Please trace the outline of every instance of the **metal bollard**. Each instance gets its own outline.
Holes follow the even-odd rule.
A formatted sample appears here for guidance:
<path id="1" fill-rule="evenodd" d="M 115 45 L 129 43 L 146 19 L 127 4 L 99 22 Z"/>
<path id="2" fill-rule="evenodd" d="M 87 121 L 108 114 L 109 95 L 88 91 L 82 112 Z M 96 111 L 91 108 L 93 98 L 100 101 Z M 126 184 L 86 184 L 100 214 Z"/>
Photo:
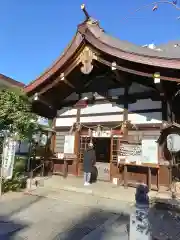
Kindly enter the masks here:
<path id="1" fill-rule="evenodd" d="M 135 197 L 136 203 L 136 207 L 135 211 L 131 214 L 130 218 L 129 235 L 129 240 L 152 240 L 150 226 L 148 217 L 149 213 L 149 200 L 148 193 L 149 191 L 147 185 L 143 184 L 141 184 L 137 187 Z"/>

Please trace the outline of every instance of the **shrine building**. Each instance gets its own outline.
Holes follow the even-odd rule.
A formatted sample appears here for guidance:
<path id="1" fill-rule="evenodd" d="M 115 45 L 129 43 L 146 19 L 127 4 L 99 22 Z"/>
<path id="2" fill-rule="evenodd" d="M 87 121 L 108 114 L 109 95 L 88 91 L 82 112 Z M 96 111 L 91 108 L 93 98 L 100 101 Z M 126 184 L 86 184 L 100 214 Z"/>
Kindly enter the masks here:
<path id="1" fill-rule="evenodd" d="M 99 22 L 90 17 L 83 4 L 82 9 L 86 18 L 84 22 L 78 25 L 76 33 L 74 37 L 57 61 L 38 78 L 24 88 L 29 97 L 34 97 L 33 110 L 40 115 L 53 120 L 53 124 L 56 134 L 52 141 L 52 152 L 57 158 L 54 162 L 54 173 L 61 173 L 63 166 L 63 158 L 68 158 L 68 174 L 81 176 L 83 172 L 83 154 L 89 142 L 93 142 L 96 155 L 99 181 L 112 181 L 127 186 L 135 185 L 140 181 L 148 184 L 151 189 L 159 189 L 159 186 L 169 186 L 169 161 L 164 153 L 164 148 L 158 145 L 157 140 L 164 125 L 168 122 L 179 122 L 178 107 L 174 105 L 175 98 L 178 94 L 178 89 L 180 81 L 180 50 L 172 48 L 152 49 L 145 46 L 139 46 L 129 42 L 114 38 L 107 34 L 105 30 L 100 27 Z"/>

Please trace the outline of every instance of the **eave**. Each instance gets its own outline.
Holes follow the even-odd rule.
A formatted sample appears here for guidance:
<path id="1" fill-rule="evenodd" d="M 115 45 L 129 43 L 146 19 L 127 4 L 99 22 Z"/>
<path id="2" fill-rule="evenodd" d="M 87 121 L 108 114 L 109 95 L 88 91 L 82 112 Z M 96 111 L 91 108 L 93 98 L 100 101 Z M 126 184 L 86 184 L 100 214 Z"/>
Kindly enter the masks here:
<path id="1" fill-rule="evenodd" d="M 45 85 L 47 85 L 49 80 L 52 79 L 57 82 L 60 81 L 53 76 L 58 72 L 67 74 L 80 63 L 77 60 L 80 53 L 84 46 L 89 45 L 93 50 L 93 48 L 101 52 L 96 60 L 102 63 L 103 59 L 103 54 L 108 55 L 111 57 L 114 57 L 114 59 L 124 60 L 133 63 L 139 64 L 143 67 L 144 66 L 149 66 L 150 68 L 155 67 L 158 69 L 161 68 L 172 70 L 176 70 L 177 73 L 180 69 L 180 59 L 176 58 L 160 57 L 152 50 L 148 51 L 149 55 L 130 52 L 126 49 L 119 48 L 115 43 L 120 40 L 116 39 L 116 40 L 111 39 L 107 41 L 107 34 L 100 28 L 98 23 L 88 20 L 79 25 L 77 32 L 70 44 L 60 57 L 50 68 L 34 81 L 28 85 L 24 88 L 25 92 L 29 95 L 33 94 L 41 88 L 46 89 Z M 124 71 L 141 76 L 145 76 L 151 78 L 153 78 L 152 70 L 148 72 L 139 71 L 120 66 L 116 66 L 118 70 Z M 180 77 L 162 76 L 161 74 L 161 79 L 164 80 L 180 82 Z M 111 65 L 111 62 L 107 62 L 106 66 L 107 65 Z M 139 48 L 141 51 L 142 49 L 140 46 Z"/>
<path id="2" fill-rule="evenodd" d="M 98 25 L 91 25 L 83 24 L 79 26 L 79 32 L 84 35 L 87 42 L 101 51 L 112 56 L 120 59 L 129 61 L 137 63 L 144 64 L 152 66 L 166 68 L 179 70 L 180 68 L 180 57 L 179 59 L 175 58 L 161 57 L 155 55 L 153 56 L 142 54 L 134 53 L 132 52 L 128 52 L 123 49 L 117 47 L 117 46 L 113 41 L 113 40 L 108 42 L 106 38 L 107 34 L 106 34 L 100 29 Z M 152 50 L 148 49 L 149 52 L 153 51 L 156 55 L 155 50 Z M 139 48 L 141 48 L 140 45 Z"/>
<path id="3" fill-rule="evenodd" d="M 9 85 L 13 87 L 13 86 L 23 88 L 25 87 L 25 84 L 15 80 L 2 74 L 0 74 L 0 81 L 2 78 L 3 81 L 8 83 Z"/>
<path id="4" fill-rule="evenodd" d="M 24 88 L 25 92 L 29 94 L 30 93 L 35 89 L 46 82 L 49 79 L 58 71 L 61 69 L 66 68 L 67 64 L 68 66 L 69 61 L 72 61 L 73 56 L 75 55 L 78 50 L 83 44 L 83 36 L 77 31 L 76 35 L 75 36 L 71 42 L 61 55 L 51 67 L 49 68 L 41 75 Z"/>

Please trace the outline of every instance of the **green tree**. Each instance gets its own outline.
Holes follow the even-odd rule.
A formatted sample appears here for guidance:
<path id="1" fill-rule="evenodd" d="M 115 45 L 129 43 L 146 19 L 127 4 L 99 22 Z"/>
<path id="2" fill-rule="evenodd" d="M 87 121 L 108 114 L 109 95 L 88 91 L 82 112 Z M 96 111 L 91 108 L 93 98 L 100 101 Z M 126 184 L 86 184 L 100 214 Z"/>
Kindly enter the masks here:
<path id="1" fill-rule="evenodd" d="M 17 136 L 21 139 L 25 139 L 30 138 L 35 130 L 38 129 L 37 118 L 37 116 L 31 111 L 32 107 L 32 105 L 26 94 L 21 89 L 17 88 L 10 88 L 8 89 L 4 89 L 0 90 L 0 130 L 9 130 L 10 133 L 17 133 Z"/>

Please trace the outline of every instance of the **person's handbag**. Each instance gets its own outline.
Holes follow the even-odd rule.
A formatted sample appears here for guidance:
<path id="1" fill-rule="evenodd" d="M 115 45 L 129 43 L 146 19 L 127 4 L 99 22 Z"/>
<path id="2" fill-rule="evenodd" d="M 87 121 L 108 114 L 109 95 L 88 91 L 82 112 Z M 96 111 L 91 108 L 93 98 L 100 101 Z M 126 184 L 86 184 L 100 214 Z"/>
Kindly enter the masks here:
<path id="1" fill-rule="evenodd" d="M 92 183 L 97 181 L 98 174 L 98 170 L 96 166 L 93 165 L 92 167 L 91 176 L 90 182 Z"/>

